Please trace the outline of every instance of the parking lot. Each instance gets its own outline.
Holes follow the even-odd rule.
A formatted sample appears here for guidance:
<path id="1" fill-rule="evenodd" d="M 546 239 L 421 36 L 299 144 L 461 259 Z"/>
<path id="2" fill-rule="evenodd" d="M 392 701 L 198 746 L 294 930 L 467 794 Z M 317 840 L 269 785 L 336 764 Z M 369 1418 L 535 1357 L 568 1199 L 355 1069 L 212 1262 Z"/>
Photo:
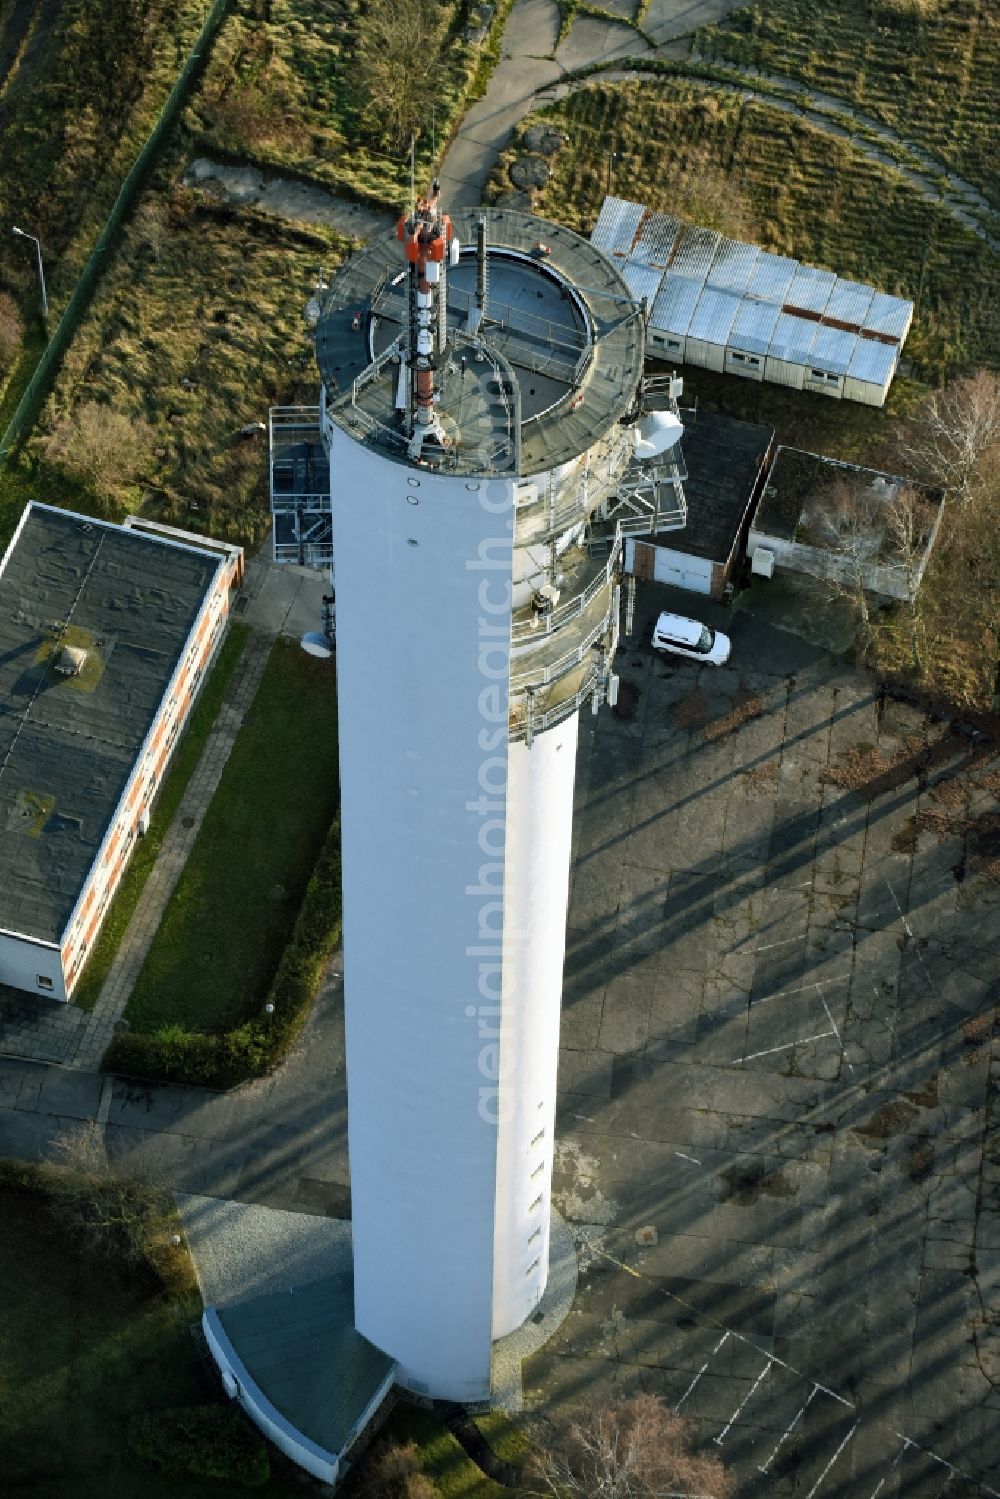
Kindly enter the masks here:
<path id="1" fill-rule="evenodd" d="M 577 842 L 570 904 L 555 1202 L 576 1232 L 583 1268 L 576 1304 L 557 1336 L 523 1370 L 529 1403 L 574 1403 L 639 1386 L 662 1394 L 694 1419 L 738 1477 L 737 1492 L 852 1498 L 995 1493 L 1000 1487 L 1000 1150 L 992 1130 L 1000 920 L 997 739 L 877 694 L 874 679 L 826 648 L 807 597 L 795 633 L 752 609 L 729 614 L 705 599 L 649 588 L 639 593 L 635 633 L 620 651 L 621 701 L 583 725 L 578 778 Z M 658 608 L 689 612 L 732 633 L 733 657 L 721 669 L 654 655 L 648 640 Z"/>

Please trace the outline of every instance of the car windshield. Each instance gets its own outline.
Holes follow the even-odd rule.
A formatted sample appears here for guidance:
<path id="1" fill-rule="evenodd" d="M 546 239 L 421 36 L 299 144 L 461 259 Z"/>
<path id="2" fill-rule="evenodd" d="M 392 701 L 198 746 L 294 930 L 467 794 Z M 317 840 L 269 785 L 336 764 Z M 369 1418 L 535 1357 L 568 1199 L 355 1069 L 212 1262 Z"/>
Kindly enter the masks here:
<path id="1" fill-rule="evenodd" d="M 696 650 L 707 653 L 712 649 L 715 637 L 715 633 L 707 627 L 703 627 L 697 643 Z"/>

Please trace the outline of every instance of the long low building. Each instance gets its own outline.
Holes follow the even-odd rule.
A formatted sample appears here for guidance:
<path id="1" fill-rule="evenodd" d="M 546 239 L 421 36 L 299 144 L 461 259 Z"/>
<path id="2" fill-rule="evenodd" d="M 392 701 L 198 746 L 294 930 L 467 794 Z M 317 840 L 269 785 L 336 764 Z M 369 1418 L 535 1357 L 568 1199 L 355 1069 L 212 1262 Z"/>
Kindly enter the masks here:
<path id="1" fill-rule="evenodd" d="M 27 507 L 0 564 L 0 982 L 57 1000 L 69 1000 L 147 814 L 207 666 L 221 638 L 229 610 L 230 592 L 242 576 L 242 549 L 148 522 L 115 525 L 34 502 Z"/>
<path id="2" fill-rule="evenodd" d="M 649 354 L 671 363 L 686 364 L 877 406 L 884 404 L 913 316 L 912 302 L 701 227 L 686 225 L 670 214 L 649 212 L 642 204 L 608 196 L 590 238 L 617 266 L 636 298 L 646 300 Z"/>

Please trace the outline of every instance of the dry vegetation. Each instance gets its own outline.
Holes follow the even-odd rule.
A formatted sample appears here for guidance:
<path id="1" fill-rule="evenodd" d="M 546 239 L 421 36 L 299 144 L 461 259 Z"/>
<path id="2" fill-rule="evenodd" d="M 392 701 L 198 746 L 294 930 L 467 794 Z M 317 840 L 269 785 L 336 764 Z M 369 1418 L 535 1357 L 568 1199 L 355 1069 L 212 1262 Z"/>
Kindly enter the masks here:
<path id="1" fill-rule="evenodd" d="M 534 198 L 537 210 L 589 234 L 609 185 L 609 151 L 618 152 L 611 176 L 612 190 L 764 245 L 920 302 L 905 354 L 929 382 L 974 363 L 998 364 L 1000 354 L 1000 257 L 959 225 L 945 209 L 928 201 L 895 170 L 872 161 L 845 140 L 758 101 L 713 94 L 710 88 L 664 77 L 632 84 L 590 86 L 525 120 L 521 134 L 533 124 L 552 124 L 570 139 L 552 162 L 552 177 Z M 520 148 L 517 142 L 499 166 L 491 187 L 495 195 L 510 189 L 506 171 Z"/>
<path id="2" fill-rule="evenodd" d="M 467 7 L 459 0 L 313 0 L 241 0 L 222 26 L 202 88 L 190 114 L 200 151 L 217 152 L 322 182 L 341 194 L 396 206 L 408 183 L 408 142 L 411 129 L 417 135 L 417 166 L 421 179 L 429 174 L 435 140 L 438 158 L 488 51 L 465 40 Z M 413 74 L 433 78 L 433 104 L 426 90 L 413 87 Z M 411 28 L 400 25 L 409 14 Z"/>
<path id="3" fill-rule="evenodd" d="M 51 299 L 57 305 L 68 295 L 124 178 L 155 120 L 208 11 L 208 0 L 104 0 L 94 5 L 60 5 L 54 0 L 25 3 L 0 12 L 0 53 L 14 49 L 0 92 L 0 221 L 19 223 L 42 240 Z M 34 313 L 37 285 L 33 247 L 6 234 L 0 238 L 0 280 Z"/>
<path id="4" fill-rule="evenodd" d="M 267 530 L 266 442 L 238 435 L 245 424 L 265 418 L 270 403 L 316 399 L 317 385 L 311 340 L 301 313 L 320 264 L 335 265 L 345 246 L 335 235 L 292 226 L 253 210 L 223 207 L 175 183 L 182 155 L 166 165 L 139 208 L 68 354 L 42 422 L 49 432 L 39 443 L 48 462 L 58 459 L 58 446 L 97 410 L 111 431 L 130 423 L 143 438 L 127 470 L 116 477 L 107 463 L 85 475 L 107 513 L 143 506 L 145 514 L 257 545 Z"/>
<path id="5" fill-rule="evenodd" d="M 996 122 L 1000 114 L 1000 10 L 994 0 L 817 0 L 755 0 L 751 6 L 736 10 L 723 24 L 698 31 L 696 46 L 703 57 L 756 67 L 800 80 L 854 104 L 860 111 L 894 128 L 903 138 L 924 147 L 1000 204 L 1000 173 L 996 149 Z"/>

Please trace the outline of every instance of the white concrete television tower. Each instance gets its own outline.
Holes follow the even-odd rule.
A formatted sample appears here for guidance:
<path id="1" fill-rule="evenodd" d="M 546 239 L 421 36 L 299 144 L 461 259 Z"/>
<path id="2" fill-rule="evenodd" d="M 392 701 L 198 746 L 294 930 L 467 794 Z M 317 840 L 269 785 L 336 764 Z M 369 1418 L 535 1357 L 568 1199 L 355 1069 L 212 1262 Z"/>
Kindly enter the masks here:
<path id="1" fill-rule="evenodd" d="M 636 454 L 660 453 L 679 435 L 674 417 L 640 414 L 644 321 L 619 274 L 597 249 L 566 229 L 509 209 L 445 215 L 435 186 L 387 235 L 349 259 L 330 283 L 316 332 L 333 511 L 342 808 L 347 1076 L 357 1330 L 399 1362 L 398 1382 L 415 1391 L 463 1402 L 489 1398 L 492 1342 L 522 1324 L 543 1295 L 547 1275 L 557 1056 L 579 709 L 613 694 L 619 607 L 620 534 L 612 516 L 622 486 L 637 482 Z"/>

